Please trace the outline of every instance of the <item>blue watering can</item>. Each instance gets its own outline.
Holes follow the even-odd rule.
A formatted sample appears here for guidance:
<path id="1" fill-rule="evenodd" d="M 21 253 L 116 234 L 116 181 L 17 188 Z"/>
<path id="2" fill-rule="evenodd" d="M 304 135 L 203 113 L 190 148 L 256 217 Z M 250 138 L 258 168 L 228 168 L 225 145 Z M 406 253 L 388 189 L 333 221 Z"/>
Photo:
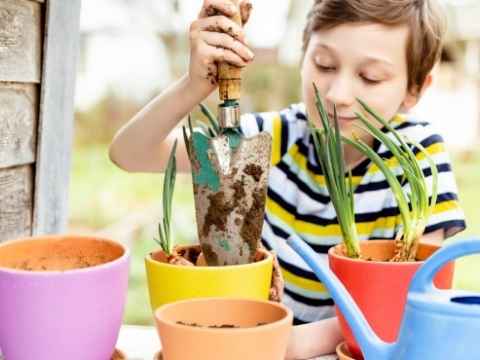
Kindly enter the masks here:
<path id="1" fill-rule="evenodd" d="M 480 359 L 480 325 L 480 294 L 456 290 L 440 290 L 433 286 L 433 277 L 446 263 L 460 257 L 480 252 L 480 240 L 466 240 L 458 241 L 439 250 L 430 257 L 416 273 L 410 285 L 405 311 L 397 342 L 387 343 L 380 339 L 371 328 L 358 307 L 342 284 L 326 264 L 317 261 L 317 254 L 302 240 L 297 235 L 293 235 L 286 241 L 304 260 L 326 287 L 348 323 L 356 340 L 359 345 L 366 360 L 437 360 L 446 359 L 451 360 Z"/>

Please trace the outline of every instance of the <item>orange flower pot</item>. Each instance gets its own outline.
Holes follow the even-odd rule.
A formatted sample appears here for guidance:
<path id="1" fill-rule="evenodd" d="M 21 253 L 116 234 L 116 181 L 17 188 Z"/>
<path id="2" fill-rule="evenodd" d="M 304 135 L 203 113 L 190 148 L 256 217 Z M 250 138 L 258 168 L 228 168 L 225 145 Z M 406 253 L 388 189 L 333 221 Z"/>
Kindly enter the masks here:
<path id="1" fill-rule="evenodd" d="M 418 262 L 388 262 L 393 256 L 396 244 L 391 240 L 371 240 L 361 242 L 361 252 L 363 257 L 368 260 L 351 259 L 344 255 L 344 245 L 340 244 L 330 249 L 329 254 L 329 261 L 330 267 L 349 292 L 363 313 L 368 322 L 377 335 L 384 341 L 391 342 L 396 341 L 403 316 L 409 285 L 414 274 L 427 258 L 439 249 L 439 245 L 427 244 L 420 244 L 417 256 Z M 337 313 L 342 331 L 347 343 L 348 351 L 357 359 L 363 359 L 362 354 L 352 334 L 350 329 L 342 315 L 337 308 Z M 438 288 L 446 289 L 451 288 L 454 268 L 453 263 L 448 263 L 437 275 L 434 282 Z"/>
<path id="2" fill-rule="evenodd" d="M 293 312 L 280 303 L 260 300 L 227 298 L 208 298 L 182 301 L 165 305 L 159 308 L 155 313 L 156 324 L 162 345 L 163 360 L 275 360 L 284 359 L 291 329 L 293 320 Z"/>

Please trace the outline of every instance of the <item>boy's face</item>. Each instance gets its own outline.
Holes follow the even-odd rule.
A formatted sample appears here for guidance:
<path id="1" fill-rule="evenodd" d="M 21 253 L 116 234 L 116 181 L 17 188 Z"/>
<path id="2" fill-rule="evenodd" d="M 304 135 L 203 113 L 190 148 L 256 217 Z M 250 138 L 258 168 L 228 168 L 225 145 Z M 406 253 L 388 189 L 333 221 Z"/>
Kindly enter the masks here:
<path id="1" fill-rule="evenodd" d="M 315 99 L 312 81 L 316 84 L 329 114 L 333 114 L 333 104 L 336 105 L 340 128 L 343 135 L 349 136 L 353 131 L 365 138 L 353 124 L 358 122 L 355 118 L 355 112 L 361 112 L 360 104 L 356 101 L 357 97 L 361 99 L 386 119 L 390 119 L 403 107 L 408 109 L 416 103 L 416 96 L 407 91 L 407 71 L 406 50 L 409 31 L 407 26 L 388 27 L 384 25 L 372 23 L 363 24 L 346 24 L 323 30 L 319 30 L 313 33 L 305 53 L 301 71 L 302 77 L 303 97 L 309 115 L 316 124 L 320 127 L 320 119 L 315 104 Z"/>

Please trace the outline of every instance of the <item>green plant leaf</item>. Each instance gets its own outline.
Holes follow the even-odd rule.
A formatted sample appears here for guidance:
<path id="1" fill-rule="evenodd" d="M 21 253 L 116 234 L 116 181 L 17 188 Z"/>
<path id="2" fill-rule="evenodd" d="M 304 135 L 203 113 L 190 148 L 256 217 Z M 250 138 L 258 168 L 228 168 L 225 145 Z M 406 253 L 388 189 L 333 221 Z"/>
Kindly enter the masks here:
<path id="1" fill-rule="evenodd" d="M 438 172 L 435 164 L 424 148 L 419 144 L 410 141 L 407 137 L 400 134 L 389 122 L 384 119 L 364 102 L 360 99 L 357 99 L 364 110 L 391 133 L 397 142 L 393 141 L 389 136 L 377 128 L 366 119 L 362 114 L 358 113 L 356 115 L 363 125 L 363 129 L 387 146 L 397 160 L 403 172 L 402 184 L 397 181 L 393 184 L 393 173 L 385 166 L 380 166 L 377 158 L 363 147 L 363 150 L 372 161 L 374 161 L 386 177 L 393 192 L 397 199 L 402 217 L 404 228 L 402 240 L 403 245 L 407 252 L 416 248 L 415 243 L 418 242 L 425 229 L 426 225 L 435 205 L 438 192 Z M 416 157 L 413 150 L 413 146 L 417 147 L 425 156 L 430 166 L 432 173 L 432 197 L 429 204 L 429 197 L 426 179 L 419 161 Z M 400 197 L 401 186 L 403 185 L 409 185 L 408 201 L 404 195 Z M 354 142 L 359 149 L 360 142 L 356 140 Z M 399 201 L 399 197 L 404 199 Z M 409 205 L 407 212 L 407 205 Z"/>
<path id="2" fill-rule="evenodd" d="M 315 102 L 317 110 L 321 120 L 322 130 L 316 128 L 315 124 L 309 120 L 308 127 L 313 139 L 314 146 L 331 200 L 336 212 L 338 221 L 342 234 L 348 257 L 358 258 L 360 254 L 359 240 L 355 223 L 354 202 L 354 188 L 350 170 L 347 176 L 340 130 L 336 108 L 333 109 L 333 114 L 332 125 L 327 112 L 319 94 L 318 88 L 313 84 L 315 95 Z"/>
<path id="3" fill-rule="evenodd" d="M 182 129 L 182 131 L 184 143 L 186 148 L 189 159 L 191 160 L 191 145 L 189 139 L 189 137 L 187 133 L 186 127 L 183 124 Z"/>
<path id="4" fill-rule="evenodd" d="M 214 116 L 209 110 L 203 103 L 200 103 L 200 107 L 202 112 L 207 118 L 211 126 L 212 131 L 211 132 L 213 133 L 212 138 L 220 133 L 220 127 L 217 121 Z"/>
<path id="5" fill-rule="evenodd" d="M 176 157 L 177 139 L 175 141 L 170 154 L 164 176 L 163 185 L 163 194 L 162 198 L 163 202 L 163 218 L 162 223 L 158 223 L 159 241 L 160 241 L 162 250 L 168 255 L 170 255 L 172 247 L 170 226 L 171 227 L 172 206 L 176 175 Z"/>

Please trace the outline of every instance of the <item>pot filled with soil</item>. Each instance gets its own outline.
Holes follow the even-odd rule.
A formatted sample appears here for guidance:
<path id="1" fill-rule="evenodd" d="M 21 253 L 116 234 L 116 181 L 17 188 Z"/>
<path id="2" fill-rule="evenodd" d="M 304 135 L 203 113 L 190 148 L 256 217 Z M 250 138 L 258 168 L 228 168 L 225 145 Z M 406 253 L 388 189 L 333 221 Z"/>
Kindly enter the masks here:
<path id="1" fill-rule="evenodd" d="M 122 245 L 111 240 L 89 236 L 61 235 L 34 237 L 0 243 L 0 345 L 4 358 L 11 360 L 66 360 L 103 360 L 112 358 L 122 320 L 128 282 L 129 250 Z"/>
<path id="2" fill-rule="evenodd" d="M 203 259 L 199 244 L 190 246 L 177 247 L 172 254 L 167 256 L 163 250 L 159 250 L 148 255 L 145 260 L 151 305 L 153 311 L 163 304 L 192 298 L 213 297 L 239 297 L 268 300 L 269 292 L 271 282 L 273 257 L 270 253 L 262 249 L 258 250 L 255 262 L 242 265 L 218 266 L 207 266 Z"/>
<path id="3" fill-rule="evenodd" d="M 330 249 L 328 256 L 331 270 L 344 285 L 374 331 L 382 341 L 393 342 L 397 339 L 403 317 L 409 286 L 414 275 L 429 257 L 439 250 L 439 245 L 420 243 L 417 252 L 416 261 L 402 262 L 396 262 L 388 261 L 395 256 L 395 242 L 390 240 L 372 240 L 359 243 L 363 259 L 354 259 L 347 257 L 344 245 L 342 244 Z M 346 340 L 347 348 L 354 358 L 361 359 L 362 354 L 349 326 L 339 309 L 335 307 L 343 334 Z M 449 289 L 452 285 L 454 266 L 453 262 L 445 266 L 436 275 L 434 282 L 435 286 L 440 289 Z"/>
<path id="4" fill-rule="evenodd" d="M 155 318 L 158 332 L 161 340 L 163 359 L 168 360 L 245 360 L 277 360 L 285 357 L 289 337 L 293 320 L 293 313 L 283 305 L 276 302 L 258 300 L 229 298 L 208 298 L 182 301 L 160 307 L 155 313 Z"/>

